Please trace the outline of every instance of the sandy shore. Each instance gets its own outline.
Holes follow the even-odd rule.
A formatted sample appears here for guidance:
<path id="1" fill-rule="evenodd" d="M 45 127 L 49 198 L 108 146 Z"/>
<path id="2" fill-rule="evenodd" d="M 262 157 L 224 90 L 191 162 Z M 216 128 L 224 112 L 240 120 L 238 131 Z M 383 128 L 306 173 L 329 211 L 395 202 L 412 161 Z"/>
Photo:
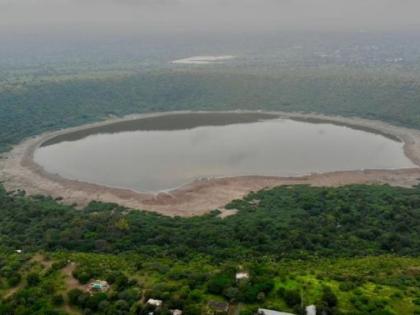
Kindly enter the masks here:
<path id="1" fill-rule="evenodd" d="M 392 170 L 373 170 L 341 171 L 296 177 L 273 177 L 251 176 L 214 179 L 197 181 L 168 192 L 164 192 L 155 194 L 134 192 L 130 190 L 107 187 L 63 178 L 46 172 L 33 161 L 33 152 L 44 142 L 56 136 L 61 134 L 120 121 L 148 117 L 152 117 L 175 113 L 158 113 L 156 114 L 132 115 L 119 119 L 113 119 L 97 123 L 44 134 L 28 139 L 17 145 L 9 152 L 1 156 L 0 163 L 0 179 L 8 191 L 21 189 L 26 191 L 29 195 L 40 194 L 49 195 L 55 198 L 61 198 L 63 202 L 83 207 L 92 200 L 117 203 L 130 208 L 142 209 L 168 215 L 190 216 L 203 214 L 217 208 L 221 209 L 232 200 L 242 197 L 251 191 L 282 185 L 306 184 L 316 186 L 337 186 L 351 184 L 362 184 L 385 183 L 397 186 L 412 186 L 420 182 L 420 168 Z M 380 133 L 403 141 L 405 154 L 415 164 L 420 166 L 420 131 L 391 125 L 383 122 L 356 118 L 333 117 L 316 114 L 310 114 L 271 112 L 282 117 L 340 124 Z M 230 215 L 229 211 L 224 210 L 223 216 Z M 181 114 L 186 112 L 176 112 Z"/>

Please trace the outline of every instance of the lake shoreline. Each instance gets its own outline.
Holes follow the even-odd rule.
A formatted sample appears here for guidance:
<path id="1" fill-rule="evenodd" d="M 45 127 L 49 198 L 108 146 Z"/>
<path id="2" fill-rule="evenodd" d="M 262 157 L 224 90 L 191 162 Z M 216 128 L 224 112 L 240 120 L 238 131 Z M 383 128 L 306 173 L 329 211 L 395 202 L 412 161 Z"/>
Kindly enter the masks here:
<path id="1" fill-rule="evenodd" d="M 324 123 L 332 123 L 376 133 L 403 142 L 405 155 L 416 165 L 420 166 L 420 131 L 392 125 L 381 121 L 306 113 L 290 113 L 274 111 L 241 111 L 181 111 L 131 115 L 121 118 L 115 118 L 95 123 L 42 134 L 25 140 L 3 155 L 0 161 L 0 179 L 7 190 L 25 190 L 29 195 L 42 194 L 57 198 L 66 203 L 83 207 L 93 200 L 116 203 L 129 208 L 146 210 L 172 216 L 186 216 L 201 215 L 217 208 L 222 210 L 224 216 L 233 213 L 223 208 L 230 200 L 241 198 L 251 191 L 282 185 L 307 184 L 317 186 L 338 186 L 352 184 L 387 184 L 399 186 L 412 186 L 418 183 L 420 178 L 420 168 L 385 170 L 370 170 L 340 171 L 325 173 L 317 173 L 295 177 L 255 176 L 224 177 L 198 180 L 169 191 L 153 193 L 143 193 L 125 189 L 110 187 L 68 179 L 47 172 L 33 160 L 33 154 L 38 147 L 57 136 L 74 132 L 125 121 L 176 114 L 197 113 L 235 113 L 270 114 L 274 117 Z"/>

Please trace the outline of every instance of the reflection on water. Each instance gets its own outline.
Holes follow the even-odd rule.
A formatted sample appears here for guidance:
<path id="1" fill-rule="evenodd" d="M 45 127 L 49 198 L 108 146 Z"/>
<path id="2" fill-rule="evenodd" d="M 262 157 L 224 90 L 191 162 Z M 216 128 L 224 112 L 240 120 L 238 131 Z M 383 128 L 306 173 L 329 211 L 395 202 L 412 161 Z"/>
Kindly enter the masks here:
<path id="1" fill-rule="evenodd" d="M 226 114 L 208 114 L 210 127 L 205 120 L 205 114 L 177 115 L 178 126 L 171 128 L 162 127 L 159 131 L 156 126 L 162 125 L 170 116 L 154 117 L 150 123 L 155 127 L 148 131 L 138 119 L 139 131 L 131 126 L 126 132 L 122 124 L 118 130 L 111 126 L 110 133 L 105 130 L 87 132 L 83 135 L 63 137 L 39 148 L 34 155 L 35 161 L 51 173 L 56 173 L 66 178 L 78 180 L 110 186 L 127 188 L 139 191 L 157 191 L 170 189 L 202 177 L 236 176 L 247 175 L 286 176 L 338 170 L 373 169 L 385 169 L 415 167 L 403 153 L 402 144 L 380 135 L 326 123 L 314 123 L 277 118 L 261 121 L 258 115 L 251 119 L 233 121 L 231 116 L 225 123 L 215 124 L 211 121 L 226 118 Z M 191 120 L 195 121 L 200 118 L 201 126 L 191 126 Z M 187 129 L 181 129 L 179 123 L 183 120 Z"/>

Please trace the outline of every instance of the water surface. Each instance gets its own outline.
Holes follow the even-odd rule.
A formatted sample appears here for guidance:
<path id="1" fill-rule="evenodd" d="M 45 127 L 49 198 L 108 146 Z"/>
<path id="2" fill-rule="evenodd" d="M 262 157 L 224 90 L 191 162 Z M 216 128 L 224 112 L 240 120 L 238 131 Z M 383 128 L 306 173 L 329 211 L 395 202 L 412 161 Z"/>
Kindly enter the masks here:
<path id="1" fill-rule="evenodd" d="M 184 64 L 201 65 L 205 65 L 222 63 L 225 61 L 230 60 L 235 58 L 235 56 L 229 55 L 221 55 L 219 56 L 195 56 L 181 59 L 173 60 L 172 63 L 177 64 Z"/>
<path id="2" fill-rule="evenodd" d="M 171 189 L 200 178 L 251 175 L 282 176 L 292 176 L 318 172 L 344 170 L 409 168 L 415 165 L 403 154 L 403 144 L 381 135 L 327 123 L 314 123 L 280 118 L 265 114 L 214 113 L 216 114 L 187 114 L 156 117 L 98 127 L 67 134 L 52 139 L 35 151 L 34 160 L 47 171 L 68 178 L 115 187 L 127 188 L 138 191 L 158 191 Z"/>

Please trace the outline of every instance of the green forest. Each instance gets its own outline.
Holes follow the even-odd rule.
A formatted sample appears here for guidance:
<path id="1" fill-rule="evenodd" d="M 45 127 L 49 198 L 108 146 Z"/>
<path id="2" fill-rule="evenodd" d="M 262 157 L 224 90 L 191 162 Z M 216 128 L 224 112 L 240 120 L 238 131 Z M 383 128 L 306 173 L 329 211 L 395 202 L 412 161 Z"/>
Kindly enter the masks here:
<path id="1" fill-rule="evenodd" d="M 304 186 L 286 186 L 252 193 L 242 200 L 234 200 L 226 207 L 239 210 L 236 215 L 221 219 L 217 210 L 205 216 L 187 218 L 169 217 L 142 211 L 129 211 L 115 204 L 92 203 L 84 209 L 77 210 L 44 196 L 26 197 L 24 193 L 0 191 L 0 229 L 1 245 L 0 274 L 1 314 L 147 314 L 153 307 L 144 302 L 150 298 L 163 300 L 163 306 L 156 310 L 156 314 L 170 314 L 170 310 L 181 309 L 187 314 L 213 314 L 209 302 L 215 301 L 229 303 L 232 311 L 252 315 L 260 307 L 282 310 L 304 315 L 302 306 L 312 304 L 327 314 L 420 314 L 420 238 L 420 187 L 406 188 L 355 185 L 336 188 L 319 188 Z M 93 279 L 105 279 L 111 287 L 106 292 L 86 293 L 86 285 Z M 246 270 L 250 277 L 236 282 L 235 273 Z"/>
<path id="2" fill-rule="evenodd" d="M 351 186 L 340 188 L 312 188 L 305 186 L 289 186 L 251 194 L 243 200 L 234 201 L 226 207 L 240 210 L 238 214 L 220 220 L 217 209 L 208 215 L 189 218 L 171 217 L 143 211 L 130 211 L 115 204 L 92 203 L 82 211 L 75 211 L 72 207 L 59 204 L 50 198 L 41 196 L 26 198 L 17 194 L 2 191 L 0 229 L 2 245 L 11 248 L 38 250 L 66 250 L 116 253 L 135 250 L 155 255 L 160 254 L 186 259 L 197 254 L 212 256 L 214 260 L 231 259 L 242 259 L 250 256 L 269 255 L 279 259 L 284 258 L 302 259 L 308 256 L 343 256 L 347 257 L 393 253 L 401 255 L 420 255 L 420 240 L 417 236 L 420 225 L 420 188 L 407 189 L 384 186 Z"/>
<path id="3" fill-rule="evenodd" d="M 106 77 L 98 79 L 76 79 L 28 83 L 0 90 L 0 151 L 4 151 L 25 138 L 49 130 L 54 130 L 116 116 L 121 116 L 134 113 L 181 110 L 259 109 L 312 112 L 378 119 L 405 126 L 420 128 L 420 80 L 418 76 L 406 75 L 399 72 L 352 71 L 325 67 L 319 70 L 281 70 L 277 73 L 261 73 L 255 74 L 249 71 L 243 73 L 233 70 L 222 71 L 166 70 L 142 70 L 133 75 Z"/>

